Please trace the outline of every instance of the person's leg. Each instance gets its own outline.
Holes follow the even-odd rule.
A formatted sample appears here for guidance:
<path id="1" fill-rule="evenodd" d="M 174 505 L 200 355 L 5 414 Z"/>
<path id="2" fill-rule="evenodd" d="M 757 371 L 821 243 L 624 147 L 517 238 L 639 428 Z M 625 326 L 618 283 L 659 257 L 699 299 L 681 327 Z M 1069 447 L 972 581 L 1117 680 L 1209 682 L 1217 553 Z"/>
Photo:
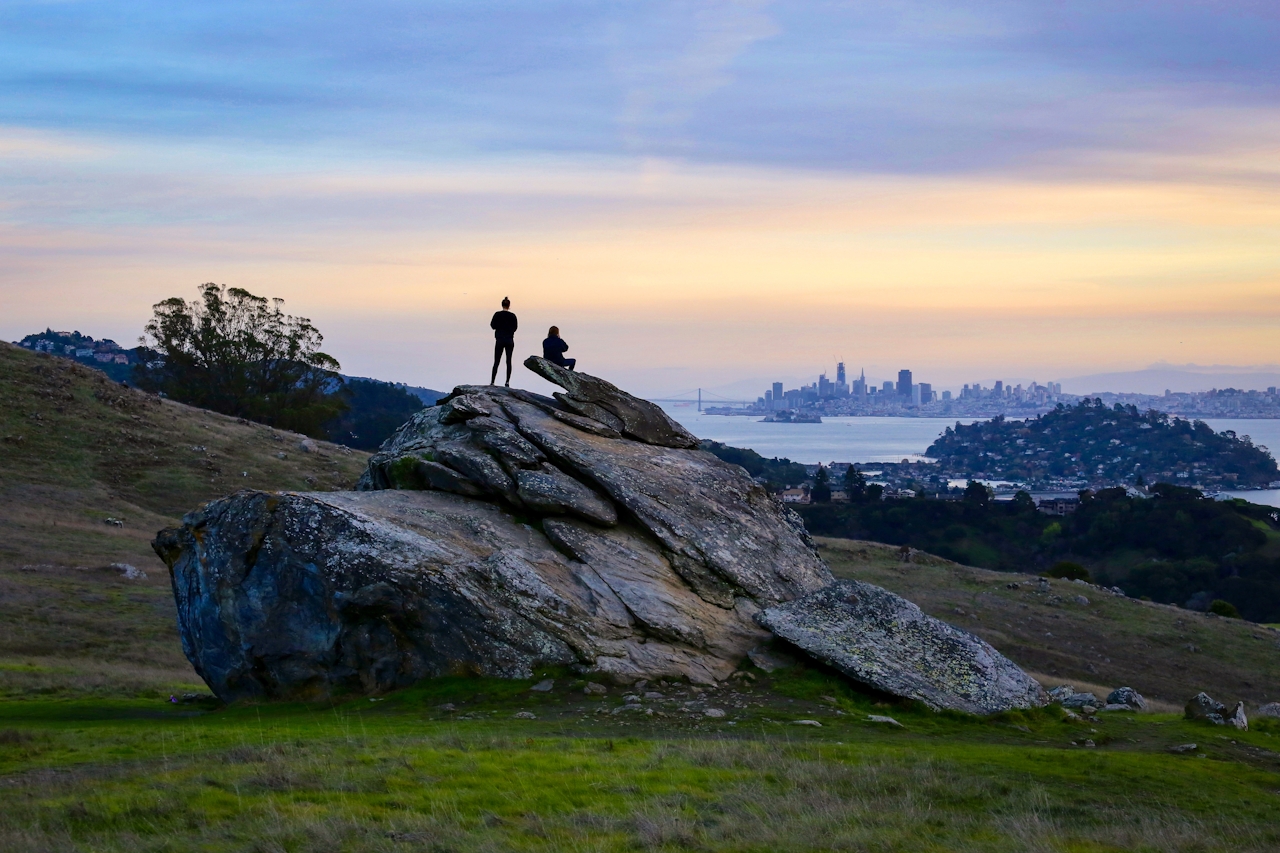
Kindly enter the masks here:
<path id="1" fill-rule="evenodd" d="M 505 344 L 506 362 L 506 386 L 509 388 L 512 371 L 512 358 L 514 347 L 514 341 Z"/>
<path id="2" fill-rule="evenodd" d="M 576 363 L 576 359 L 572 358 L 565 358 L 564 361 L 564 365 L 568 370 L 573 371 L 575 368 Z"/>
<path id="3" fill-rule="evenodd" d="M 500 341 L 495 342 L 494 360 L 491 375 L 490 385 L 496 384 L 496 378 L 505 345 Z"/>

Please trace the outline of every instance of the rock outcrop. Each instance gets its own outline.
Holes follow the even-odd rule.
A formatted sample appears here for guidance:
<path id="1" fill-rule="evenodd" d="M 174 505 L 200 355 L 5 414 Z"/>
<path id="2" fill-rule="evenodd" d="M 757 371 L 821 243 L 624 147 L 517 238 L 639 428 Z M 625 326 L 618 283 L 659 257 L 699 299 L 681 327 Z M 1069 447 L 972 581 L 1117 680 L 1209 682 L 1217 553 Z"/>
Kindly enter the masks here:
<path id="1" fill-rule="evenodd" d="M 916 605 L 879 587 L 856 581 L 842 581 L 803 597 L 762 611 L 756 619 L 777 635 L 857 681 L 894 695 L 915 699 L 936 710 L 949 709 L 984 715 L 1006 710 L 1042 706 L 1048 701 L 1042 686 L 979 637 L 924 614 Z"/>
<path id="2" fill-rule="evenodd" d="M 240 493 L 206 505 L 157 538 L 155 548 L 171 567 L 185 652 L 219 697 L 301 698 L 347 692 L 380 692 L 453 671 L 526 678 L 540 665 L 561 665 L 622 681 L 666 677 L 709 683 L 726 678 L 749 651 L 770 637 L 752 618 L 757 611 L 821 588 L 833 581 L 795 516 L 735 466 L 695 448 L 696 440 L 652 404 L 629 396 L 601 380 L 535 363 L 541 374 L 565 380 L 567 393 L 553 398 L 497 387 L 460 387 L 437 405 L 417 413 L 373 458 L 355 493 Z"/>
<path id="3" fill-rule="evenodd" d="M 171 568 L 184 651 L 219 698 L 306 698 L 389 691 L 425 677 L 456 673 L 528 678 L 542 666 L 563 666 L 599 680 L 683 679 L 706 684 L 724 679 L 776 634 L 867 684 L 938 707 L 985 713 L 1044 702 L 1040 686 L 975 636 L 927 617 L 905 600 L 873 586 L 835 583 L 798 518 L 739 468 L 697 448 L 697 440 L 658 408 L 594 377 L 531 358 L 525 365 L 566 389 L 552 397 L 492 386 L 463 386 L 413 417 L 372 458 L 355 491 L 331 493 L 240 492 L 188 513 L 180 527 L 160 532 L 153 546 Z"/>

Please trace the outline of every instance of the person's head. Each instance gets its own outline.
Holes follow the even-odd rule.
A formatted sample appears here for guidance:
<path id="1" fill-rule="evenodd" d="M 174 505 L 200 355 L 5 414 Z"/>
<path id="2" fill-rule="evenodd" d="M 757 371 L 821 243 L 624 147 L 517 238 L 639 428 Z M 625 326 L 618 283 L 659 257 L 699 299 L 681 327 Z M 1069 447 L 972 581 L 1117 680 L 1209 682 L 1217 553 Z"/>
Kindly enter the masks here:
<path id="1" fill-rule="evenodd" d="M 548 337 L 559 337 L 560 332 L 557 326 L 551 326 L 548 333 Z"/>
<path id="2" fill-rule="evenodd" d="M 510 308 L 511 303 L 509 297 L 503 297 L 501 304 L 503 309 L 506 310 Z"/>

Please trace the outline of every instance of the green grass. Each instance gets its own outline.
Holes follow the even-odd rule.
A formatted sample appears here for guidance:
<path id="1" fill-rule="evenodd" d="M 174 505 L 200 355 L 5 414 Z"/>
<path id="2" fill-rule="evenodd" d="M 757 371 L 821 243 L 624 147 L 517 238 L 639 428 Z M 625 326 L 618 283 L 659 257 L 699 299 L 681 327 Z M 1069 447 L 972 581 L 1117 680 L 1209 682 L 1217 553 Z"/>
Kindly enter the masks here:
<path id="1" fill-rule="evenodd" d="M 1270 850 L 1280 844 L 1274 813 L 1280 802 L 1280 762 L 1272 732 L 1222 733 L 1162 715 L 1111 716 L 1095 724 L 1064 723 L 1054 708 L 989 720 L 935 714 L 904 703 L 886 704 L 821 671 L 800 669 L 743 692 L 763 703 L 716 720 L 675 713 L 662 718 L 596 712 L 621 705 L 617 689 L 603 701 L 583 695 L 563 680 L 550 696 L 527 693 L 528 682 L 446 679 L 375 702 L 361 700 L 333 706 L 272 705 L 215 709 L 140 701 L 0 702 L 0 848 L 13 851 L 60 849 L 104 851 L 539 850 L 892 850 L 941 851 Z M 1207 758 L 1168 754 L 1169 745 L 1196 740 Z M 867 711 L 893 715 L 905 729 L 864 722 Z M 438 707 L 445 702 L 462 703 L 455 712 L 479 719 L 458 720 Z M 819 719 L 822 728 L 789 725 L 794 718 Z M 515 710 L 532 710 L 539 720 L 514 720 Z M 1097 748 L 1071 746 L 1089 736 Z"/>

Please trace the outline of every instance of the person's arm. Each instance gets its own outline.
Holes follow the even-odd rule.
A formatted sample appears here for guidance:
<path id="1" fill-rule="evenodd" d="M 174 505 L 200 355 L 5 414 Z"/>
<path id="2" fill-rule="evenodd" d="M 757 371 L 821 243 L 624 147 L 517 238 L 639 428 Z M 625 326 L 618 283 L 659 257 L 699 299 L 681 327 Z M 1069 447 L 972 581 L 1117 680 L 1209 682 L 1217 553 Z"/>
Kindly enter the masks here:
<path id="1" fill-rule="evenodd" d="M 518 328 L 518 318 L 512 312 L 511 317 L 511 330 L 513 334 Z"/>
<path id="2" fill-rule="evenodd" d="M 497 327 L 500 312 L 496 312 L 491 319 L 490 328 L 497 331 L 498 325 Z"/>

